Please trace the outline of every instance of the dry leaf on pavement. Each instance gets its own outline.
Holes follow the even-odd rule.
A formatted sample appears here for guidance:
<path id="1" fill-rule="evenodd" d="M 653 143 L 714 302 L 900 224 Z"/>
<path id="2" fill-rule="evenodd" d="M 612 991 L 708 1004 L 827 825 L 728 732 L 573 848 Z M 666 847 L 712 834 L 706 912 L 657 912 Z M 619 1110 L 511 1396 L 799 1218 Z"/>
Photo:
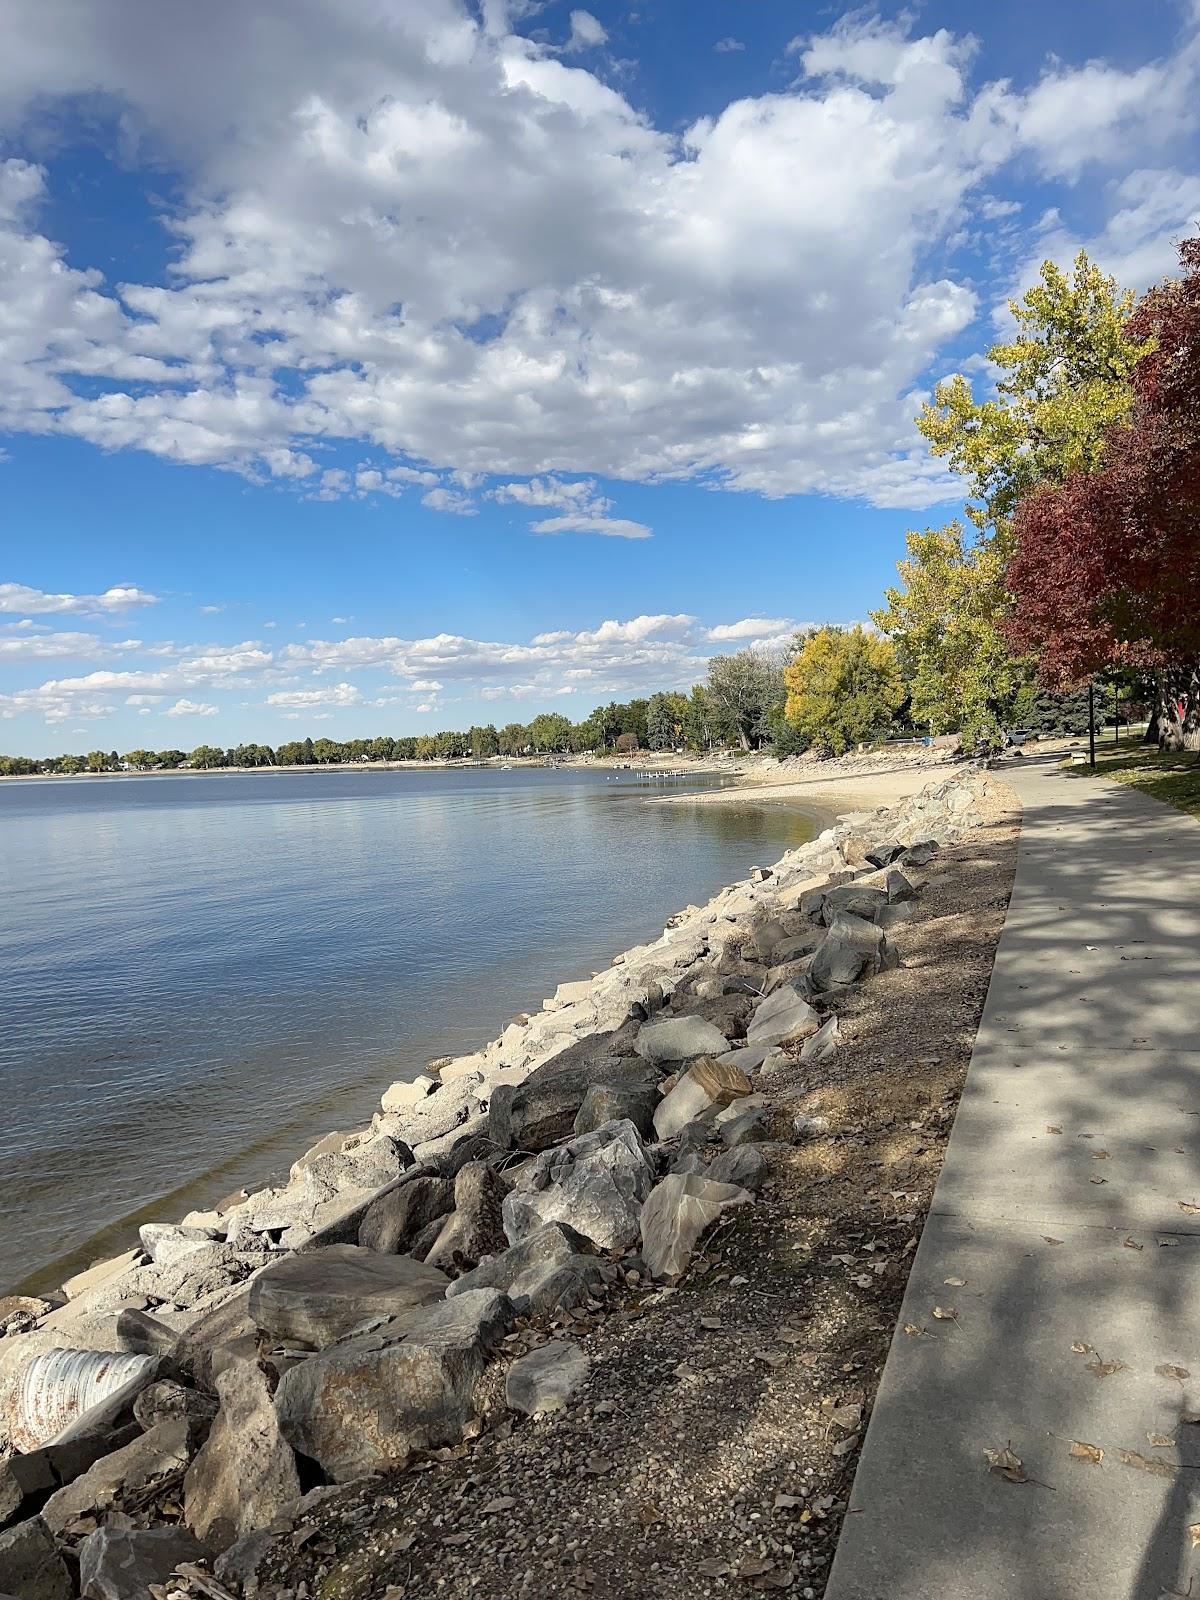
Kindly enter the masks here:
<path id="1" fill-rule="evenodd" d="M 1022 1462 L 1008 1445 L 1002 1450 L 985 1449 L 983 1453 L 990 1470 L 999 1474 L 1011 1482 L 1019 1484 L 1028 1482 Z"/>
<path id="2" fill-rule="evenodd" d="M 1072 1441 L 1069 1452 L 1073 1458 L 1093 1464 L 1098 1465 L 1102 1462 L 1104 1454 L 1103 1449 L 1093 1444 L 1080 1441 Z"/>

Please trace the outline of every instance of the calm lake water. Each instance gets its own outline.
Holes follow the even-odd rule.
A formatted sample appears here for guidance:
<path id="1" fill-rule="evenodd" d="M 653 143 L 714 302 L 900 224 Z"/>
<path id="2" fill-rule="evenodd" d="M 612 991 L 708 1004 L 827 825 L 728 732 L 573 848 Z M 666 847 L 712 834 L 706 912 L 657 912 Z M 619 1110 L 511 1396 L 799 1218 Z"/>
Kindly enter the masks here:
<path id="1" fill-rule="evenodd" d="M 656 806 L 630 780 L 588 770 L 323 772 L 0 783 L 0 1287 L 56 1284 L 67 1270 L 129 1241 L 134 1221 L 177 1216 L 281 1170 L 321 1134 L 367 1123 L 383 1087 L 440 1055 L 464 1053 L 496 1035 L 513 1012 L 538 1006 L 559 980 L 586 976 L 623 947 L 660 933 L 665 917 L 813 835 L 814 820 L 784 808 Z"/>

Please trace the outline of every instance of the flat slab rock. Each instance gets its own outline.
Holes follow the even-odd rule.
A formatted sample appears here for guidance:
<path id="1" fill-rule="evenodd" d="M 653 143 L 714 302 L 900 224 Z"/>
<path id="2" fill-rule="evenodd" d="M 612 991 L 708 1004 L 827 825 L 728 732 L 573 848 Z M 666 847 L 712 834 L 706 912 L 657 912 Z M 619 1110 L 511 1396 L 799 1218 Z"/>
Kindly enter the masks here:
<path id="1" fill-rule="evenodd" d="M 656 1280 L 675 1278 L 684 1271 L 702 1234 L 728 1209 L 753 1203 L 753 1197 L 741 1187 L 716 1182 L 696 1174 L 676 1174 L 668 1176 L 657 1185 L 642 1209 L 642 1255 L 648 1271 Z"/>
<path id="2" fill-rule="evenodd" d="M 506 1293 L 518 1316 L 561 1309 L 573 1309 L 615 1277 L 616 1269 L 602 1257 L 590 1253 L 589 1242 L 571 1227 L 561 1222 L 548 1222 L 508 1250 L 483 1260 L 476 1269 L 451 1283 L 446 1296 L 451 1299 L 463 1293 L 490 1287 Z"/>
<path id="3" fill-rule="evenodd" d="M 58 1553 L 53 1538 L 45 1524 L 39 1517 L 34 1517 L 0 1532 L 0 1590 L 24 1600 L 74 1600 L 75 1588 L 63 1557 Z"/>
<path id="4" fill-rule="evenodd" d="M 181 1527 L 163 1527 L 151 1529 L 119 1529 L 105 1526 L 96 1530 L 83 1541 L 79 1551 L 81 1590 L 88 1600 L 143 1600 L 152 1584 L 162 1584 L 180 1562 L 195 1562 L 206 1554 L 199 1542 Z"/>
<path id="5" fill-rule="evenodd" d="M 444 1296 L 448 1280 L 444 1273 L 406 1256 L 381 1254 L 358 1246 L 342 1244 L 329 1246 L 285 1259 L 266 1269 L 251 1284 L 249 1313 L 257 1327 L 271 1338 L 295 1340 L 318 1350 L 384 1317 L 397 1317 Z"/>
<path id="6" fill-rule="evenodd" d="M 676 1063 L 702 1056 L 722 1055 L 728 1048 L 726 1037 L 715 1025 L 701 1017 L 681 1016 L 648 1023 L 641 1028 L 633 1046 L 638 1055 L 654 1063 Z"/>
<path id="7" fill-rule="evenodd" d="M 506 1402 L 510 1408 L 527 1415 L 537 1415 L 564 1409 L 571 1397 L 586 1380 L 590 1365 L 586 1356 L 575 1344 L 562 1340 L 549 1343 L 519 1358 L 509 1370 L 506 1380 Z"/>
<path id="8" fill-rule="evenodd" d="M 674 1087 L 661 1101 L 654 1117 L 654 1126 L 659 1140 L 666 1140 L 674 1137 L 696 1118 L 714 1107 L 722 1108 L 750 1093 L 752 1088 L 749 1078 L 740 1066 L 725 1061 L 705 1059 L 698 1062 L 682 1075 Z"/>

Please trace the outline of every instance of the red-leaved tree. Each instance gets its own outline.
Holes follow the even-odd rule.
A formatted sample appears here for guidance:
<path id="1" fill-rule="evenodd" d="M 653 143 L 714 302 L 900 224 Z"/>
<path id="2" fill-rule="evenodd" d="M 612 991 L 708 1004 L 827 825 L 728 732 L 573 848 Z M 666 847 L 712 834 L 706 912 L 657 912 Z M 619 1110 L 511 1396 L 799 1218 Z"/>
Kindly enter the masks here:
<path id="1" fill-rule="evenodd" d="M 1014 649 L 1037 654 L 1041 680 L 1061 689 L 1113 664 L 1149 670 L 1158 687 L 1157 730 L 1162 743 L 1200 748 L 1200 237 L 1180 246 L 1183 275 L 1148 292 L 1125 328 L 1130 340 L 1157 339 L 1157 345 L 1133 369 L 1134 406 L 1128 423 L 1110 430 L 1099 471 L 1073 474 L 1060 487 L 1042 486 L 1021 500 L 1014 519 L 1015 549 L 1006 576 L 1015 605 L 1005 631 Z"/>

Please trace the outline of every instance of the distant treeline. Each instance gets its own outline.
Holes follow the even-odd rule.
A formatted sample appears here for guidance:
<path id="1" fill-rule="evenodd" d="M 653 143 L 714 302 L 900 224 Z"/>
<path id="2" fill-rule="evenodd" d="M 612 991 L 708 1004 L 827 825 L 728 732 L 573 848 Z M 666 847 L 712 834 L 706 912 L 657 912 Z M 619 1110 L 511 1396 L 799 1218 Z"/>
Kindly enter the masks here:
<path id="1" fill-rule="evenodd" d="M 771 750 L 782 758 L 814 747 L 833 753 L 894 734 L 925 733 L 910 721 L 911 691 L 902 660 L 889 641 L 865 630 L 827 627 L 798 636 L 789 648 L 777 651 L 749 648 L 710 660 L 706 681 L 685 692 L 668 692 L 599 707 L 578 723 L 559 713 L 541 713 L 528 723 L 489 724 L 428 734 L 340 741 L 325 737 L 289 741 L 275 747 L 252 742 L 225 749 L 205 744 L 191 750 L 94 751 L 46 758 L 0 757 L 0 776 L 345 764 L 372 761 L 436 761 L 650 751 Z M 1010 706 L 1010 724 L 1034 732 L 1085 732 L 1088 694 L 1060 695 L 1026 686 Z"/>

